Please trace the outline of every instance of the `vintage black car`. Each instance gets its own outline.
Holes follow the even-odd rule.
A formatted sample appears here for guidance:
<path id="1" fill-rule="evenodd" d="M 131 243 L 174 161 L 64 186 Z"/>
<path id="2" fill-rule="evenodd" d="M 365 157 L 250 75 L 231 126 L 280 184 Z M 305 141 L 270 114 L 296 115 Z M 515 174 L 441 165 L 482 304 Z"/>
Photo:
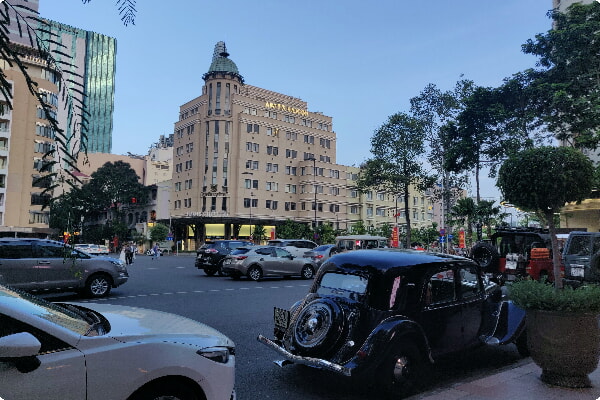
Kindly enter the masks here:
<path id="1" fill-rule="evenodd" d="M 484 344 L 507 344 L 515 342 L 522 356 L 527 354 L 524 319 L 525 313 L 510 302 L 503 300 L 501 288 L 486 278 L 478 264 L 468 258 L 413 250 L 375 249 L 349 252 L 335 255 L 322 265 L 308 294 L 288 310 L 275 308 L 274 316 L 275 328 L 273 341 L 260 334 L 257 339 L 279 353 L 285 360 L 277 362 L 280 366 L 292 363 L 302 364 L 335 372 L 346 376 L 367 378 L 388 393 L 401 396 L 412 392 L 420 383 L 426 367 L 442 356 Z"/>

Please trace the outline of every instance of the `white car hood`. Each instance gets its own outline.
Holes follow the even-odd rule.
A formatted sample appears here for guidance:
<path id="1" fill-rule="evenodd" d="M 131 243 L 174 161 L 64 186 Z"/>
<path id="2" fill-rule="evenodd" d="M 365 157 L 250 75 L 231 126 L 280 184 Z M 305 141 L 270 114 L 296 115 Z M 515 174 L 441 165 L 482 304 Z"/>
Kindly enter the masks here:
<path id="1" fill-rule="evenodd" d="M 94 310 L 102 314 L 110 323 L 110 332 L 106 335 L 122 342 L 145 342 L 156 340 L 163 342 L 170 342 L 185 343 L 202 347 L 208 347 L 221 346 L 234 347 L 234 342 L 217 330 L 207 325 L 182 316 L 164 312 L 142 308 L 93 303 L 79 304 L 78 305 Z"/>

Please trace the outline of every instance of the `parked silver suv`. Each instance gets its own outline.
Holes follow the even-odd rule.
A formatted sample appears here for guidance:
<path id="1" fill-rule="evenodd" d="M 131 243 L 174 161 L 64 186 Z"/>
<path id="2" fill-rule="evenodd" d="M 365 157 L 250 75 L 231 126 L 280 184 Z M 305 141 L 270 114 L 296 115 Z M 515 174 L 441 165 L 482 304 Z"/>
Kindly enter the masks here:
<path id="1" fill-rule="evenodd" d="M 28 291 L 76 291 L 84 293 L 91 297 L 100 297 L 108 295 L 112 287 L 117 287 L 128 281 L 128 272 L 123 262 L 115 258 L 103 256 L 92 256 L 62 243 L 51 240 L 28 238 L 0 238 L 0 283 L 5 284 Z"/>

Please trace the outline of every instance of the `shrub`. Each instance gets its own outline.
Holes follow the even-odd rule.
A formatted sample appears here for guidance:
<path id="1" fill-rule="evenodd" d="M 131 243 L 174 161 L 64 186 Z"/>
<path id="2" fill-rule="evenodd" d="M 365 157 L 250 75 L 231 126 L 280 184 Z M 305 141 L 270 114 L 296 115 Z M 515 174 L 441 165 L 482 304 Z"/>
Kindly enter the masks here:
<path id="1" fill-rule="evenodd" d="M 508 297 L 519 307 L 525 309 L 555 311 L 584 312 L 600 312 L 600 286 L 596 285 L 588 284 L 575 288 L 568 286 L 562 289 L 556 290 L 552 284 L 545 282 L 528 279 L 525 279 L 514 282 L 508 286 Z"/>

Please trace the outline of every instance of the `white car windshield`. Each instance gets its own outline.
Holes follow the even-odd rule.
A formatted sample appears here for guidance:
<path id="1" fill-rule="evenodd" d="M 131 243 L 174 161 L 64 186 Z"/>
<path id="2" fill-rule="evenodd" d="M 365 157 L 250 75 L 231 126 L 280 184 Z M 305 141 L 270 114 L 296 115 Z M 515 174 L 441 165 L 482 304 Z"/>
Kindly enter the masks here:
<path id="1" fill-rule="evenodd" d="M 92 325 L 83 315 L 47 301 L 33 295 L 23 292 L 10 289 L 0 286 L 0 303 L 11 303 L 11 307 L 17 309 L 22 313 L 32 315 L 52 322 L 79 334 L 84 335 L 89 334 Z"/>

